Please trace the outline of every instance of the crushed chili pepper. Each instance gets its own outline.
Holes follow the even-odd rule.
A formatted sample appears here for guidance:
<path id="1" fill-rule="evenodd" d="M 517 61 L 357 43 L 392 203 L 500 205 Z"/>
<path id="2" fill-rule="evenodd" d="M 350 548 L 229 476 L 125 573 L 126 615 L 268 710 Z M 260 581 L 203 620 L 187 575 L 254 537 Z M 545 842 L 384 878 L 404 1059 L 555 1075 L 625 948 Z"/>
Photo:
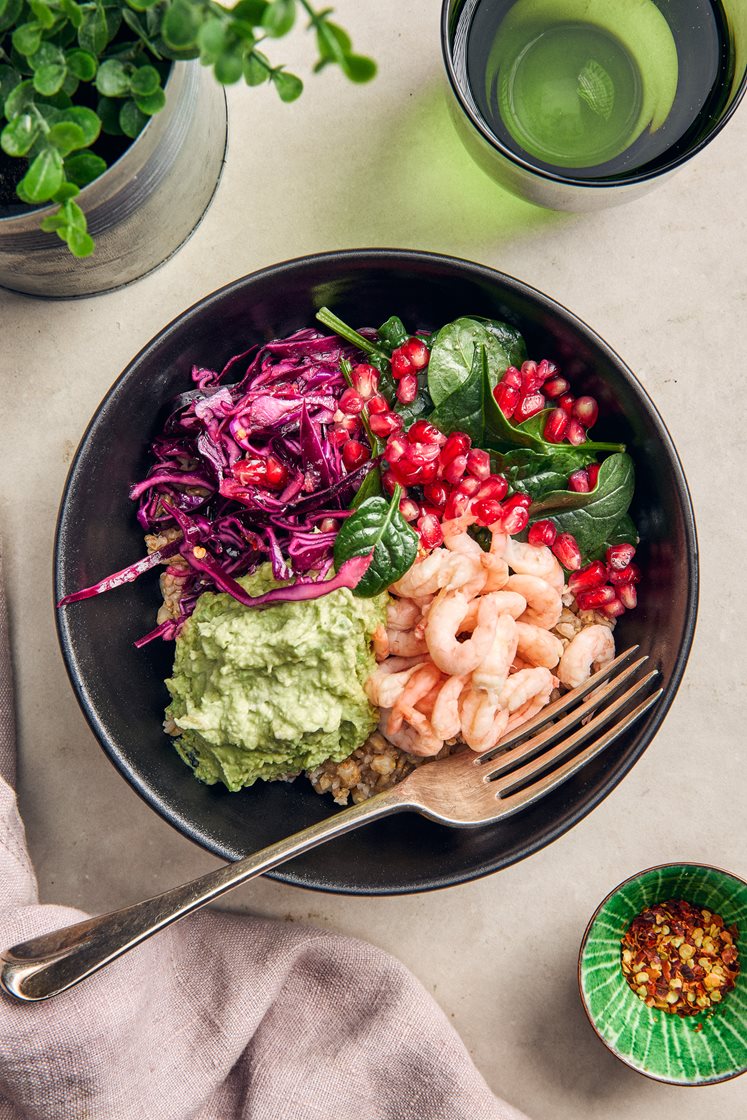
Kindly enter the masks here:
<path id="1" fill-rule="evenodd" d="M 737 947 L 738 931 L 735 925 L 726 927 L 722 917 L 705 908 L 700 908 L 684 900 L 668 900 L 644 910 L 634 918 L 622 940 L 622 971 L 629 986 L 650 1007 L 685 1016 L 705 1011 L 721 1001 L 734 986 L 740 969 Z"/>

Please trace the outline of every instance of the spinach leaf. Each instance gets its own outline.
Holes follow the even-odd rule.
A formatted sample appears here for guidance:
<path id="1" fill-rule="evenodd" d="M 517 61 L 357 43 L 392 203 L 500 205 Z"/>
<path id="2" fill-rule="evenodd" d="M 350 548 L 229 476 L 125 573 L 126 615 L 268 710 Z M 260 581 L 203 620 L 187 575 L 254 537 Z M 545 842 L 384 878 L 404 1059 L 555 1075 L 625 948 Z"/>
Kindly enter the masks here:
<path id="1" fill-rule="evenodd" d="M 595 490 L 585 493 L 572 492 L 566 489 L 552 491 L 533 504 L 530 510 L 530 522 L 546 517 L 551 516 L 560 531 L 572 533 L 576 539 L 583 556 L 587 558 L 604 543 L 628 511 L 634 491 L 634 469 L 632 459 L 626 454 L 612 454 L 602 463 Z"/>
<path id="2" fill-rule="evenodd" d="M 498 382 L 510 363 L 504 347 L 483 323 L 468 317 L 462 317 L 442 327 L 434 337 L 428 369 L 428 387 L 436 408 L 455 392 L 469 377 L 472 369 L 475 346 L 481 346 L 485 349 L 490 378 L 493 386 Z"/>
<path id="3" fill-rule="evenodd" d="M 371 598 L 385 590 L 410 568 L 416 557 L 418 549 L 418 538 L 399 512 L 401 488 L 397 485 L 389 502 L 383 497 L 370 497 L 364 500 L 354 514 L 344 522 L 336 538 L 333 553 L 337 571 L 345 561 L 354 557 L 368 555 L 373 551 L 373 559 L 368 569 L 354 590 L 354 594 L 360 597 Z"/>
<path id="4" fill-rule="evenodd" d="M 487 359 L 485 347 L 481 344 L 475 344 L 469 372 L 465 380 L 460 383 L 453 392 L 438 405 L 429 419 L 440 431 L 447 435 L 458 430 L 469 435 L 474 445 L 483 447 L 485 432 L 485 385 L 487 378 Z"/>
<path id="5" fill-rule="evenodd" d="M 527 350 L 525 340 L 519 331 L 505 322 L 474 316 L 475 320 L 483 324 L 486 328 L 500 343 L 508 358 L 508 364 L 520 369 L 522 364 L 527 358 Z"/>
<path id="6" fill-rule="evenodd" d="M 379 346 L 390 353 L 396 348 L 402 345 L 410 336 L 406 330 L 402 321 L 398 316 L 392 316 L 377 330 Z"/>
<path id="7" fill-rule="evenodd" d="M 351 509 L 358 509 L 368 498 L 373 497 L 381 496 L 382 491 L 381 486 L 380 466 L 376 466 L 366 474 L 358 490 L 351 501 Z"/>
<path id="8" fill-rule="evenodd" d="M 629 514 L 625 514 L 600 546 L 589 554 L 589 559 L 593 560 L 598 559 L 604 561 L 607 548 L 614 544 L 627 543 L 637 545 L 640 539 L 636 527 Z"/>
<path id="9" fill-rule="evenodd" d="M 491 469 L 507 478 L 512 489 L 530 495 L 535 502 L 555 490 L 567 489 L 567 479 L 572 472 L 595 461 L 595 452 L 585 450 L 584 446 L 554 445 L 554 450 L 550 452 L 522 448 L 506 453 L 492 453 L 491 458 Z"/>

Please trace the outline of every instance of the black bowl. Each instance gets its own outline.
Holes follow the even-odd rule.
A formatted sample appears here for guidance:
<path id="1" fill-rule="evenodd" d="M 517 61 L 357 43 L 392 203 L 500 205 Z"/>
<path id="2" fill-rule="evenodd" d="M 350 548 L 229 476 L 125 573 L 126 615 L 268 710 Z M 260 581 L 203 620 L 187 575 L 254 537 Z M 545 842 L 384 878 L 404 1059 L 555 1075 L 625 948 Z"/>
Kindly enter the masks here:
<path id="1" fill-rule="evenodd" d="M 215 368 L 251 343 L 280 336 L 314 323 L 314 312 L 325 303 L 355 325 L 377 324 L 393 313 L 425 329 L 470 313 L 510 320 L 524 332 L 530 354 L 555 358 L 579 388 L 599 398 L 604 419 L 598 438 L 613 436 L 627 442 L 639 470 L 633 513 L 643 540 L 639 554 L 644 575 L 639 608 L 619 622 L 620 648 L 638 642 L 662 672 L 664 695 L 649 717 L 553 794 L 505 822 L 474 829 L 449 829 L 411 814 L 395 816 L 355 832 L 294 860 L 273 874 L 292 884 L 350 893 L 398 893 L 448 886 L 509 866 L 552 841 L 589 813 L 618 783 L 650 743 L 677 691 L 694 635 L 698 588 L 697 541 L 691 502 L 679 460 L 665 426 L 640 384 L 618 356 L 587 326 L 553 300 L 517 280 L 477 264 L 424 252 L 355 250 L 313 256 L 280 264 L 239 280 L 204 299 L 169 325 L 134 359 L 110 390 L 86 431 L 71 468 L 62 501 L 56 541 L 55 599 L 91 583 L 142 556 L 144 546 L 127 487 L 146 470 L 147 450 L 163 403 L 188 386 L 193 363 Z M 157 641 L 138 651 L 132 641 L 151 628 L 159 596 L 154 574 L 131 585 L 58 611 L 59 638 L 70 677 L 90 726 L 115 765 L 147 802 L 184 834 L 223 858 L 237 859 L 336 811 L 329 799 L 315 794 L 307 782 L 259 784 L 238 794 L 199 783 L 179 759 L 161 727 L 173 647 Z"/>

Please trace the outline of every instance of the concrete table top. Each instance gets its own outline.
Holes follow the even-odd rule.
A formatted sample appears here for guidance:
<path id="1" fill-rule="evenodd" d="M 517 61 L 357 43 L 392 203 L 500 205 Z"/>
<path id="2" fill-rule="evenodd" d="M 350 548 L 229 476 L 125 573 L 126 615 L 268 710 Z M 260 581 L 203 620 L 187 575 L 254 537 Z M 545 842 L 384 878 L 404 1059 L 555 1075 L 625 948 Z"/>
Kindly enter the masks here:
<path id="1" fill-rule="evenodd" d="M 367 938 L 406 961 L 445 1009 L 492 1088 L 536 1119 L 556 1120 L 699 1120 L 704 1113 L 725 1120 L 747 1115 L 747 1078 L 693 1093 L 653 1083 L 621 1066 L 592 1034 L 575 989 L 577 950 L 587 919 L 609 888 L 644 866 L 677 859 L 710 862 L 745 875 L 744 689 L 747 672 L 747 597 L 740 589 L 747 509 L 742 411 L 744 363 L 747 109 L 677 177 L 639 202 L 589 216 L 547 213 L 499 191 L 470 161 L 451 128 L 445 109 L 436 4 L 339 0 L 338 14 L 360 50 L 377 55 L 381 73 L 374 84 L 356 88 L 331 71 L 309 81 L 299 103 L 283 106 L 270 89 L 230 89 L 230 155 L 217 196 L 197 233 L 165 267 L 121 292 L 74 302 L 45 302 L 1 291 L 0 320 L 3 432 L 3 500 L 0 521 L 9 586 L 20 720 L 20 800 L 44 900 L 75 904 L 96 912 L 130 902 L 206 871 L 217 863 L 158 818 L 115 772 L 93 739 L 69 687 L 55 636 L 50 592 L 52 543 L 57 508 L 69 462 L 91 414 L 126 362 L 171 318 L 219 285 L 272 262 L 314 251 L 366 246 L 423 248 L 474 258 L 528 281 L 580 314 L 624 357 L 654 397 L 679 449 L 693 494 L 702 550 L 702 590 L 698 631 L 686 678 L 660 734 L 628 777 L 594 813 L 541 853 L 488 879 L 442 892 L 399 898 L 335 898 L 260 880 L 230 897 L 229 905 L 287 920 L 308 921 Z M 307 77 L 313 45 L 300 34 L 298 42 L 277 44 L 273 54 Z"/>

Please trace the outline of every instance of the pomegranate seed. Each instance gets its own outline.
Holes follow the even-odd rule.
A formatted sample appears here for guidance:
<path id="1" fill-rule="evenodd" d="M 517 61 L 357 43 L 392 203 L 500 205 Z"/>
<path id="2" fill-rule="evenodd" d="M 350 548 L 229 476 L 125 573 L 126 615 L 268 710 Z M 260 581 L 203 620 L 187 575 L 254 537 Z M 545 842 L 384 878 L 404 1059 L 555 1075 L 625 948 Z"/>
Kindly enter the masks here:
<path id="1" fill-rule="evenodd" d="M 625 611 L 625 607 L 619 598 L 615 598 L 611 602 L 600 608 L 602 614 L 610 618 L 616 618 L 622 615 Z"/>
<path id="2" fill-rule="evenodd" d="M 511 536 L 522 531 L 527 526 L 529 518 L 528 510 L 523 506 L 515 506 L 507 510 L 504 505 L 504 511 L 501 518 L 502 530 Z"/>
<path id="3" fill-rule="evenodd" d="M 371 453 L 369 447 L 359 441 L 351 439 L 344 446 L 342 452 L 343 463 L 348 471 L 352 471 L 370 459 Z"/>
<path id="4" fill-rule="evenodd" d="M 420 506 L 420 516 L 432 516 L 440 521 L 442 511 L 427 502 L 423 502 Z"/>
<path id="5" fill-rule="evenodd" d="M 440 453 L 440 449 L 437 444 L 427 443 L 410 442 L 408 446 L 408 452 L 411 458 L 419 462 L 428 462 L 439 459 Z"/>
<path id="6" fill-rule="evenodd" d="M 587 395 L 577 398 L 573 405 L 572 412 L 575 419 L 587 429 L 591 427 L 596 423 L 599 412 L 599 408 L 596 400 L 592 397 Z"/>
<path id="7" fill-rule="evenodd" d="M 529 394 L 534 392 L 539 386 L 540 382 L 538 376 L 538 367 L 536 362 L 530 360 L 524 362 L 521 367 L 521 389 L 524 394 Z"/>
<path id="8" fill-rule="evenodd" d="M 416 399 L 418 392 L 418 380 L 416 374 L 405 374 L 400 380 L 396 390 L 397 399 L 404 404 L 410 404 Z"/>
<path id="9" fill-rule="evenodd" d="M 558 444 L 562 442 L 568 425 L 568 417 L 565 411 L 559 408 L 556 408 L 552 410 L 547 418 L 544 428 L 544 439 L 548 442 Z"/>
<path id="10" fill-rule="evenodd" d="M 389 405 L 385 398 L 379 394 L 377 394 L 368 401 L 368 408 L 369 416 L 385 413 L 389 411 Z"/>
<path id="11" fill-rule="evenodd" d="M 569 533 L 559 533 L 552 547 L 552 551 L 563 567 L 569 571 L 577 571 L 581 566 L 581 553 L 574 536 Z"/>
<path id="12" fill-rule="evenodd" d="M 595 489 L 597 484 L 599 474 L 601 467 L 601 465 L 597 463 L 592 463 L 587 468 L 591 490 Z"/>
<path id="13" fill-rule="evenodd" d="M 233 467 L 233 473 L 235 478 L 243 485 L 253 485 L 266 486 L 267 476 L 265 461 L 258 458 L 253 459 L 245 459 L 237 461 Z"/>
<path id="14" fill-rule="evenodd" d="M 449 493 L 449 489 L 443 482 L 435 481 L 424 486 L 424 496 L 428 502 L 439 510 L 442 510 L 446 503 Z"/>
<path id="15" fill-rule="evenodd" d="M 620 543 L 609 547 L 606 552 L 606 560 L 609 567 L 615 570 L 620 571 L 628 567 L 635 554 L 635 547 L 629 543 Z"/>
<path id="16" fill-rule="evenodd" d="M 545 397 L 540 392 L 532 392 L 521 398 L 514 412 L 513 417 L 516 423 L 521 423 L 540 412 L 546 407 Z"/>
<path id="17" fill-rule="evenodd" d="M 393 495 L 395 487 L 399 483 L 392 470 L 390 470 L 381 472 L 382 484 L 383 488 L 388 495 Z"/>
<path id="18" fill-rule="evenodd" d="M 494 499 L 485 499 L 481 500 L 476 500 L 472 505 L 472 512 L 478 525 L 485 527 L 495 524 L 501 519 L 503 512 L 503 508 L 500 502 Z"/>
<path id="19" fill-rule="evenodd" d="M 571 415 L 573 406 L 575 400 L 570 393 L 566 393 L 557 398 L 557 406 L 564 410 L 569 416 Z"/>
<path id="20" fill-rule="evenodd" d="M 408 359 L 413 369 L 419 371 L 423 369 L 428 365 L 430 357 L 430 353 L 425 343 L 419 338 L 415 337 L 411 337 L 403 345 L 401 349 Z"/>
<path id="21" fill-rule="evenodd" d="M 614 588 L 607 586 L 601 586 L 590 590 L 578 593 L 576 597 L 578 606 L 580 610 L 594 610 L 607 605 L 615 600 L 616 596 Z"/>
<path id="22" fill-rule="evenodd" d="M 340 447 L 350 439 L 350 432 L 342 425 L 335 424 L 329 427 L 326 434 L 328 439 L 332 442 L 335 447 Z"/>
<path id="23" fill-rule="evenodd" d="M 417 503 L 412 499 L 408 497 L 400 498 L 399 509 L 404 519 L 408 522 L 414 522 L 420 515 L 420 509 Z"/>
<path id="24" fill-rule="evenodd" d="M 444 469 L 443 474 L 444 480 L 450 484 L 455 485 L 461 480 L 465 473 L 467 466 L 467 456 L 463 454 L 459 454 L 448 463 Z M 440 458 L 443 464 L 443 451 Z"/>
<path id="25" fill-rule="evenodd" d="M 385 413 L 377 413 L 369 417 L 369 424 L 372 432 L 377 436 L 384 438 L 392 434 L 397 431 L 401 431 L 404 425 L 401 417 L 391 412 Z"/>
<path id="26" fill-rule="evenodd" d="M 369 400 L 377 391 L 379 383 L 379 373 L 373 366 L 366 364 L 359 364 L 352 368 L 351 378 L 353 382 L 353 386 L 364 400 Z"/>
<path id="27" fill-rule="evenodd" d="M 586 469 L 582 468 L 571 473 L 568 479 L 568 489 L 573 492 L 584 493 L 589 492 L 591 488 L 590 486 L 588 473 Z"/>
<path id="28" fill-rule="evenodd" d="M 490 475 L 482 484 L 478 492 L 477 496 L 479 500 L 492 499 L 502 502 L 508 492 L 508 483 L 504 476 L 497 475 Z"/>
<path id="29" fill-rule="evenodd" d="M 607 583 L 607 571 L 605 565 L 600 561 L 594 561 L 578 571 L 573 572 L 568 581 L 569 590 L 575 595 L 581 592 L 586 592 L 603 585 Z"/>
<path id="30" fill-rule="evenodd" d="M 570 388 L 569 382 L 565 379 L 561 377 L 554 377 L 544 383 L 543 390 L 546 396 L 555 399 L 567 394 Z"/>
<path id="31" fill-rule="evenodd" d="M 424 485 L 435 480 L 437 471 L 437 462 L 413 462 L 408 458 L 404 458 L 392 466 L 392 470 L 398 482 L 402 485 Z"/>
<path id="32" fill-rule="evenodd" d="M 402 346 L 394 350 L 391 357 L 391 370 L 393 378 L 397 380 L 406 375 L 415 372 L 411 362 Z"/>
<path id="33" fill-rule="evenodd" d="M 544 384 L 546 380 L 553 377 L 557 372 L 557 368 L 553 362 L 547 359 L 542 359 L 538 365 L 537 370 L 537 378 L 540 385 Z"/>
<path id="34" fill-rule="evenodd" d="M 531 496 L 519 492 L 515 492 L 506 502 L 504 506 L 505 510 L 511 510 L 515 508 L 523 508 L 528 509 L 531 504 Z"/>
<path id="35" fill-rule="evenodd" d="M 335 532 L 337 529 L 337 519 L 329 517 L 331 518 L 324 518 L 319 524 L 319 530 L 323 533 Z"/>
<path id="36" fill-rule="evenodd" d="M 490 457 L 487 451 L 475 448 L 469 451 L 467 458 L 467 465 L 466 469 L 468 474 L 482 481 L 486 480 L 490 474 Z"/>
<path id="37" fill-rule="evenodd" d="M 348 415 L 353 416 L 359 415 L 363 409 L 364 405 L 364 401 L 361 395 L 354 389 L 348 387 L 342 394 L 339 401 L 339 408 Z"/>
<path id="38" fill-rule="evenodd" d="M 522 389 L 522 378 L 519 369 L 513 366 L 509 366 L 501 379 L 500 384 L 520 390 Z"/>
<path id="39" fill-rule="evenodd" d="M 408 432 L 408 437 L 411 442 L 434 444 L 438 446 L 445 446 L 448 441 L 439 430 L 432 424 L 425 420 L 421 419 L 414 422 Z M 467 436 L 462 437 L 468 440 Z"/>
<path id="40" fill-rule="evenodd" d="M 468 508 L 470 504 L 470 500 L 467 495 L 453 491 L 449 496 L 444 509 L 443 516 L 443 520 L 453 520 L 461 516 Z"/>
<path id="41" fill-rule="evenodd" d="M 518 389 L 503 382 L 502 382 L 492 391 L 496 402 L 506 418 L 510 419 L 513 415 L 520 400 L 520 393 Z"/>
<path id="42" fill-rule="evenodd" d="M 640 582 L 641 576 L 640 569 L 633 563 L 629 563 L 624 569 L 618 570 L 608 567 L 608 577 L 611 584 L 618 587 L 626 583 L 636 584 Z"/>
<path id="43" fill-rule="evenodd" d="M 280 489 L 285 485 L 288 477 L 288 473 L 285 465 L 272 455 L 268 455 L 265 461 L 266 465 L 266 480 L 269 487 Z"/>
<path id="44" fill-rule="evenodd" d="M 437 517 L 431 515 L 427 515 L 419 518 L 417 522 L 417 526 L 423 547 L 430 550 L 440 546 L 443 542 L 443 532 Z"/>
<path id="45" fill-rule="evenodd" d="M 465 456 L 465 470 L 466 468 L 466 456 L 471 446 L 471 438 L 464 433 L 456 432 L 448 436 L 441 450 L 440 455 L 441 463 L 445 466 L 452 462 L 456 457 Z M 416 428 L 419 423 L 427 423 L 422 421 L 417 421 L 410 430 L 411 432 Z"/>
<path id="46" fill-rule="evenodd" d="M 626 609 L 631 610 L 637 606 L 637 592 L 635 586 L 631 583 L 621 585 L 617 589 L 618 595 L 621 602 Z"/>
<path id="47" fill-rule="evenodd" d="M 587 434 L 585 428 L 576 420 L 570 417 L 566 433 L 566 437 L 570 443 L 576 446 L 583 444 L 587 439 Z"/>
<path id="48" fill-rule="evenodd" d="M 556 539 L 557 535 L 557 529 L 554 523 L 550 520 L 541 520 L 534 523 L 530 528 L 528 534 L 528 542 L 535 547 L 546 546 L 552 546 Z"/>
<path id="49" fill-rule="evenodd" d="M 391 437 L 388 442 L 384 454 L 385 459 L 390 463 L 395 463 L 402 459 L 409 451 L 409 445 L 403 435 L 397 435 Z"/>
<path id="50" fill-rule="evenodd" d="M 456 491 L 458 493 L 464 494 L 471 498 L 476 497 L 481 487 L 481 483 L 477 479 L 470 477 L 462 478 L 462 481 L 457 484 Z"/>

